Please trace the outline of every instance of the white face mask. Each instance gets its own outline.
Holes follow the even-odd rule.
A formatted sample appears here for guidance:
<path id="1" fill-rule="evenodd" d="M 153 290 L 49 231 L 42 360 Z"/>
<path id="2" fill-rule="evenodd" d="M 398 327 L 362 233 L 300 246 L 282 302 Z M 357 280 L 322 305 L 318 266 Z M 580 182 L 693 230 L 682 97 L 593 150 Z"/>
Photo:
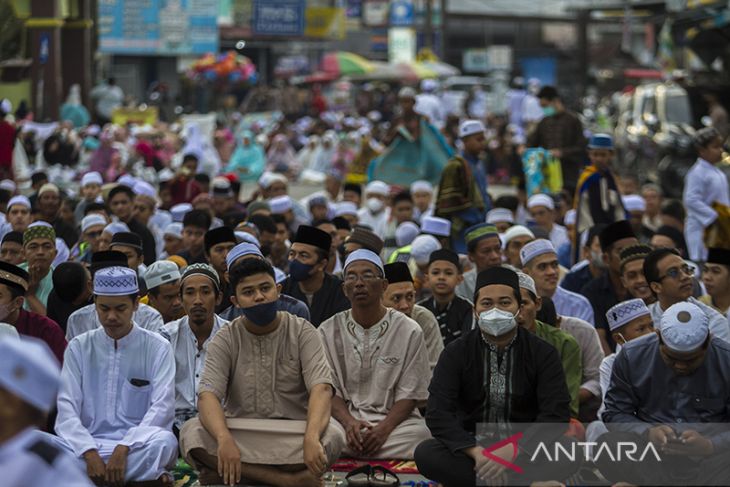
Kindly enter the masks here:
<path id="1" fill-rule="evenodd" d="M 377 198 L 371 197 L 366 200 L 366 205 L 369 210 L 373 213 L 377 213 L 381 211 L 383 209 L 384 205 L 383 201 Z"/>
<path id="2" fill-rule="evenodd" d="M 513 330 L 517 325 L 516 316 L 509 312 L 501 310 L 495 307 L 488 311 L 485 311 L 479 314 L 478 323 L 481 330 L 491 336 L 498 337 L 503 335 Z"/>

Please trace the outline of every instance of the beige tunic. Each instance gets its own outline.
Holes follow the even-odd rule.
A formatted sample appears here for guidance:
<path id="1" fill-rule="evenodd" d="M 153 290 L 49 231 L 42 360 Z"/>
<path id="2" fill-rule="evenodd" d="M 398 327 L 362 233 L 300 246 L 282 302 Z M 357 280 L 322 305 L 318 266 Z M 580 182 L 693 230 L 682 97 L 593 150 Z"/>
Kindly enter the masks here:
<path id="1" fill-rule="evenodd" d="M 301 464 L 303 435 L 306 423 L 309 392 L 317 384 L 334 384 L 323 346 L 315 328 L 302 318 L 279 311 L 280 325 L 274 332 L 261 336 L 247 332 L 241 317 L 228 326 L 221 329 L 209 344 L 204 369 L 199 385 L 199 393 L 211 392 L 223 403 L 228 425 L 242 454 L 242 462 L 275 465 Z M 186 423 L 180 434 L 181 451 L 190 461 L 189 452 L 195 448 L 202 448 L 216 456 L 217 444 L 196 417 Z M 329 427 L 322 440 L 329 457 L 336 459 L 344 442 L 338 430 Z"/>
<path id="2" fill-rule="evenodd" d="M 342 397 L 353 417 L 373 423 L 383 420 L 397 401 L 409 399 L 417 401 L 419 407 L 424 405 L 428 395 L 428 387 L 431 375 L 428 352 L 423 337 L 423 332 L 417 323 L 398 311 L 389 308 L 380 322 L 368 329 L 363 328 L 352 319 L 351 310 L 340 312 L 320 325 L 319 330 L 323 337 L 327 356 L 334 373 L 336 394 Z M 410 417 L 395 429 L 381 449 L 373 458 L 391 458 L 412 459 L 415 446 L 431 436 L 418 410 L 414 409 Z M 344 454 L 354 457 L 354 453 L 345 449 Z"/>
<path id="3" fill-rule="evenodd" d="M 444 344 L 437 319 L 431 311 L 420 305 L 416 304 L 413 309 L 411 317 L 422 329 L 425 343 L 428 352 L 429 364 L 432 372 L 435 367 L 441 353 L 444 349 Z"/>

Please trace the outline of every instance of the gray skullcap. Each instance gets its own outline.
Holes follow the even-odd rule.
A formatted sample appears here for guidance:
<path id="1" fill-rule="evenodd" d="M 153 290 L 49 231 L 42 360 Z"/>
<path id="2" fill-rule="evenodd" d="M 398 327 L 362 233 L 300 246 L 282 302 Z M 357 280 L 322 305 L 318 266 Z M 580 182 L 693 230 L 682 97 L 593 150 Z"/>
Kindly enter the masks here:
<path id="1" fill-rule="evenodd" d="M 192 264 L 186 267 L 181 277 L 181 284 L 189 277 L 193 275 L 202 275 L 208 277 L 215 284 L 216 291 L 220 291 L 220 281 L 217 273 L 213 267 L 208 264 L 200 263 L 195 263 L 197 264 Z"/>
<path id="2" fill-rule="evenodd" d="M 153 289 L 165 284 L 177 281 L 181 278 L 179 267 L 174 262 L 165 260 L 155 262 L 147 268 L 144 276 L 144 280 L 148 289 Z"/>

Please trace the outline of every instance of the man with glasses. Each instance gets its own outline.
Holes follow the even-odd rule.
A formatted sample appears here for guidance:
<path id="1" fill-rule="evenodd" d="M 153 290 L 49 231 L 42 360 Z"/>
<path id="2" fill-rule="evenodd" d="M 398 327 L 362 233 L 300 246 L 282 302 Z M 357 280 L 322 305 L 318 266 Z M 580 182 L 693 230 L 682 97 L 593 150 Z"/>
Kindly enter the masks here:
<path id="1" fill-rule="evenodd" d="M 344 291 L 352 304 L 352 309 L 341 312 L 322 323 L 319 329 L 322 335 L 328 360 L 334 372 L 335 395 L 332 400 L 332 415 L 343 428 L 348 440 L 343 455 L 358 458 L 383 459 L 412 459 L 414 450 L 419 443 L 431 437 L 418 408 L 424 406 L 428 395 L 427 388 L 431 375 L 423 332 L 417 323 L 400 312 L 384 306 L 382 299 L 388 285 L 380 256 L 368 250 L 360 249 L 349 254 L 344 267 Z"/>
<path id="2" fill-rule="evenodd" d="M 82 243 L 78 244 L 81 255 L 79 261 L 87 265 L 91 264 L 91 258 L 92 254 L 100 250 L 100 237 L 105 227 L 109 223 L 105 217 L 99 214 L 89 214 L 82 219 L 81 223 L 82 239 Z"/>
<path id="3" fill-rule="evenodd" d="M 720 485 L 726 483 L 730 473 L 729 452 L 730 430 L 717 425 L 730 421 L 727 405 L 730 400 L 730 377 L 724 372 L 730 369 L 730 345 L 713 336 L 709 316 L 694 303 L 680 302 L 668 308 L 662 315 L 657 333 L 626 343 L 615 359 L 610 383 L 605 398 L 605 410 L 601 417 L 610 430 L 598 439 L 598 451 L 604 451 L 604 442 L 612 452 L 621 443 L 633 445 L 636 450 L 643 453 L 651 442 L 660 458 L 650 452 L 640 462 L 614 461 L 606 454 L 595 460 L 603 475 L 613 483 L 626 482 L 636 485 Z M 660 261 L 661 272 L 683 273 L 682 263 L 670 263 L 668 268 L 661 263 L 674 255 L 665 255 Z M 681 280 L 686 288 L 686 273 Z M 646 262 L 654 260 L 650 254 Z"/>
<path id="4" fill-rule="evenodd" d="M 692 283 L 693 270 L 679 255 L 675 249 L 660 248 L 653 251 L 646 257 L 643 268 L 645 277 L 652 291 L 657 296 L 657 302 L 648 305 L 656 328 L 660 325 L 664 312 L 672 305 L 682 302 L 688 302 L 696 305 L 706 314 L 709 320 L 709 330 L 714 337 L 730 342 L 730 329 L 727 319 L 717 311 L 692 297 L 693 281 Z"/>

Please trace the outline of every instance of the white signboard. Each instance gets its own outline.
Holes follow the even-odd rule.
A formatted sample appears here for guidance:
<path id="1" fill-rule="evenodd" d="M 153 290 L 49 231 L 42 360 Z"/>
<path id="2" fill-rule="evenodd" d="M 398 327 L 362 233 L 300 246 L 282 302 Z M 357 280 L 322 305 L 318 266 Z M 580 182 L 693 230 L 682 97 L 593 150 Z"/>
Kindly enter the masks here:
<path id="1" fill-rule="evenodd" d="M 390 63 L 410 63 L 414 61 L 416 56 L 416 33 L 412 28 L 404 27 L 393 27 L 388 30 L 388 59 Z"/>

